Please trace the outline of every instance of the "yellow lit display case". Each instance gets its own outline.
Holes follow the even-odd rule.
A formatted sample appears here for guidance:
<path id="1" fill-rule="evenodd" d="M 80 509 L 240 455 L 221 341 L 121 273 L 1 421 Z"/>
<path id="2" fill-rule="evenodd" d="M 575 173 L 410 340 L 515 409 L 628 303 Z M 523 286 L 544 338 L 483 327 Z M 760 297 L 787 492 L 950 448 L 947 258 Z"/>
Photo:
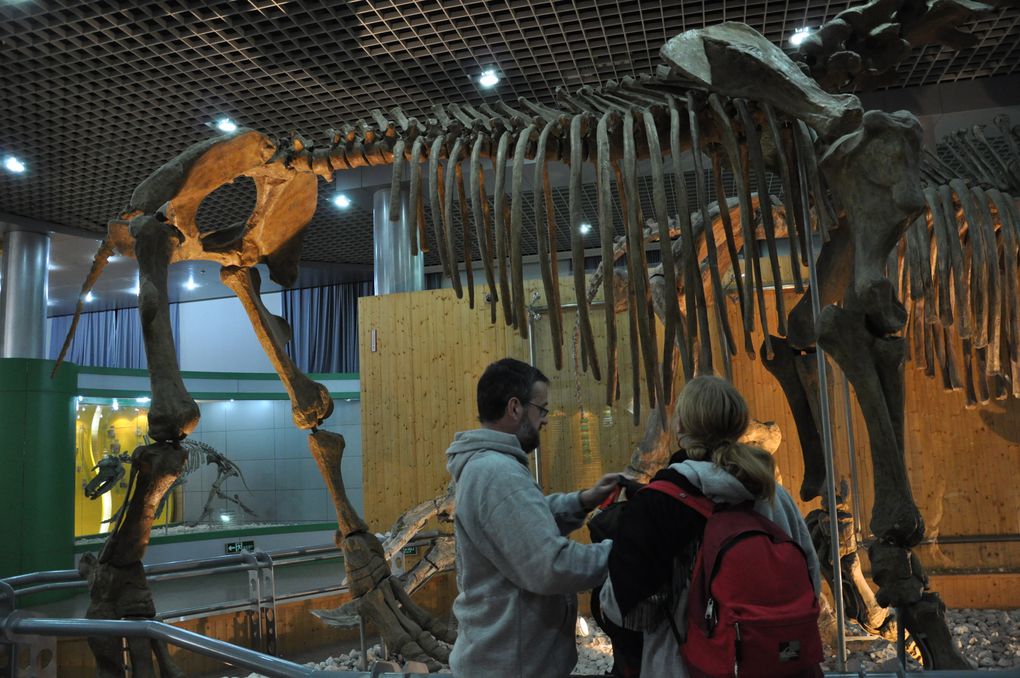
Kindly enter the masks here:
<path id="1" fill-rule="evenodd" d="M 147 398 L 136 401 L 80 396 L 76 408 L 75 467 L 75 538 L 106 533 L 112 529 L 115 515 L 123 504 L 127 493 L 131 470 L 130 455 L 136 447 L 147 443 L 148 419 Z M 86 488 L 100 472 L 101 461 L 111 470 L 119 465 L 124 475 L 107 491 L 92 500 L 86 496 Z M 153 525 L 171 524 L 182 520 L 181 512 L 180 489 L 176 488 L 168 498 L 161 514 Z"/>

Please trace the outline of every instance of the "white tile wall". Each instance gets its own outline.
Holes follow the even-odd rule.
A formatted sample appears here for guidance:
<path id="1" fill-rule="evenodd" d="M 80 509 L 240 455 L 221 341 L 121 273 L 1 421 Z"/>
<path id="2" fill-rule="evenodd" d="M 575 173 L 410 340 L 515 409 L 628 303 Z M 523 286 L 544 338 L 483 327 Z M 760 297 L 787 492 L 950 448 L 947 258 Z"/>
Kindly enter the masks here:
<path id="1" fill-rule="evenodd" d="M 289 401 L 236 401 L 201 402 L 202 420 L 191 437 L 212 446 L 237 464 L 244 476 L 248 488 L 237 478 L 229 478 L 221 487 L 228 496 L 238 495 L 243 502 L 259 514 L 257 519 L 242 516 L 243 512 L 231 502 L 221 499 L 214 500 L 216 510 L 233 510 L 240 521 L 319 522 L 336 520 L 333 505 L 318 468 L 308 449 L 306 432 L 295 428 L 292 422 Z M 322 427 L 342 434 L 346 441 L 342 470 L 348 496 L 355 508 L 363 514 L 362 455 L 360 427 L 360 402 L 340 400 L 335 405 L 334 412 Z M 200 513 L 217 472 L 215 465 L 205 464 L 189 477 L 185 490 L 185 520 L 195 520 Z"/>

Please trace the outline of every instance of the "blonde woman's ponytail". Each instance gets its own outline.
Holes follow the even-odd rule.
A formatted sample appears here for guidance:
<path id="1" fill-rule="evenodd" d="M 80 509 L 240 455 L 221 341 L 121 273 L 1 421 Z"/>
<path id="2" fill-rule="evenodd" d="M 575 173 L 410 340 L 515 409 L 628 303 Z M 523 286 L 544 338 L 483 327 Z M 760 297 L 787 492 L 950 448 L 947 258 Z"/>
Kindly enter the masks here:
<path id="1" fill-rule="evenodd" d="M 739 480 L 749 492 L 757 498 L 772 500 L 775 494 L 775 460 L 768 452 L 753 446 L 733 442 L 720 445 L 712 454 L 712 461 Z"/>
<path id="2" fill-rule="evenodd" d="M 677 399 L 677 413 L 681 445 L 691 460 L 710 460 L 734 476 L 757 498 L 773 499 L 775 493 L 775 461 L 769 453 L 759 448 L 735 442 L 745 431 L 750 420 L 749 410 L 745 400 L 731 383 L 717 376 L 698 376 L 686 384 Z"/>

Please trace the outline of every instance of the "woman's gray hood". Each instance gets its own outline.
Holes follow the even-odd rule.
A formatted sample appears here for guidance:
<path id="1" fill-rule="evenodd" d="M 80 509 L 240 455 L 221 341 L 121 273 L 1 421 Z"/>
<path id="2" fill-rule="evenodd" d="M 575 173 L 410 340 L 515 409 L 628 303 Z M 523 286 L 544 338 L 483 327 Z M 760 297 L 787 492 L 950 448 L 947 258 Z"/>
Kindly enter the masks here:
<path id="1" fill-rule="evenodd" d="M 671 469 L 675 470 L 686 478 L 706 496 L 717 503 L 735 504 L 755 499 L 739 480 L 728 472 L 712 462 L 687 460 L 686 461 L 671 465 Z"/>

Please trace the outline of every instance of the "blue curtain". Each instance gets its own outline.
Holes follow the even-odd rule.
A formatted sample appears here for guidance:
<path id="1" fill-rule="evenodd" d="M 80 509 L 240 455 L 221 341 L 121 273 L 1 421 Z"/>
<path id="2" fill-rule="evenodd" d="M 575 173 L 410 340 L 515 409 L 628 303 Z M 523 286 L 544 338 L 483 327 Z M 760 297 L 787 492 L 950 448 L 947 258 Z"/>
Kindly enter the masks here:
<path id="1" fill-rule="evenodd" d="M 147 367 L 138 308 L 82 313 L 66 359 L 70 362 L 84 366 L 143 369 Z M 50 318 L 49 358 L 54 361 L 58 355 L 73 318 L 69 315 Z M 179 304 L 173 303 L 169 306 L 172 332 L 175 349 L 179 355 L 180 345 L 180 313 Z"/>
<path id="2" fill-rule="evenodd" d="M 373 282 L 367 281 L 293 290 L 284 290 L 282 294 L 282 315 L 292 329 L 293 338 L 286 346 L 286 351 L 299 369 L 307 373 L 359 372 L 357 299 L 362 296 L 373 295 Z"/>

